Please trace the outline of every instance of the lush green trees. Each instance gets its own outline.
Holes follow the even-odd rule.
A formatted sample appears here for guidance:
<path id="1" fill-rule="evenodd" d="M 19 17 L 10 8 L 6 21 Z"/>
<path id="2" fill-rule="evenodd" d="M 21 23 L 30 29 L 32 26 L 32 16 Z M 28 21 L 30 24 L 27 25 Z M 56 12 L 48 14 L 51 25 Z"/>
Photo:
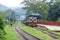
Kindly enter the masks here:
<path id="1" fill-rule="evenodd" d="M 4 40 L 5 39 L 4 34 L 5 36 L 5 30 L 4 32 L 5 25 L 4 14 L 3 12 L 0 12 L 0 40 Z"/>
<path id="2" fill-rule="evenodd" d="M 0 12 L 0 40 L 5 40 L 5 36 L 4 38 L 5 34 L 5 31 L 4 31 L 6 23 L 9 23 L 11 24 L 15 22 L 16 20 L 16 13 L 10 9 L 7 10 L 2 12 Z M 8 19 L 8 22 L 7 21 Z"/>
<path id="3" fill-rule="evenodd" d="M 37 13 L 41 14 L 42 21 L 48 20 L 49 21 L 57 21 L 60 17 L 60 2 L 56 2 L 55 0 L 51 0 L 51 1 L 46 3 L 45 1 L 47 0 L 40 1 L 38 0 L 39 1 L 35 0 L 29 0 L 31 1 L 27 0 L 23 0 L 25 1 L 23 2 L 25 6 L 25 7 L 22 8 L 28 11 L 25 13 L 28 15 L 32 13 Z"/>
<path id="4" fill-rule="evenodd" d="M 28 11 L 27 12 L 26 14 L 28 15 L 32 13 L 37 13 L 41 14 L 43 20 L 47 20 L 46 19 L 48 13 L 49 7 L 47 4 L 47 3 L 40 1 L 34 1 L 36 2 L 31 1 L 27 1 L 25 0 L 24 3 L 25 5 L 24 9 Z"/>
<path id="5" fill-rule="evenodd" d="M 9 22 L 10 23 L 14 23 L 16 20 L 16 14 L 13 10 L 9 9 L 5 11 L 6 17 L 5 17 Z"/>
<path id="6" fill-rule="evenodd" d="M 57 2 L 53 5 L 52 5 L 49 11 L 48 18 L 49 21 L 57 21 L 60 16 L 60 2 Z"/>

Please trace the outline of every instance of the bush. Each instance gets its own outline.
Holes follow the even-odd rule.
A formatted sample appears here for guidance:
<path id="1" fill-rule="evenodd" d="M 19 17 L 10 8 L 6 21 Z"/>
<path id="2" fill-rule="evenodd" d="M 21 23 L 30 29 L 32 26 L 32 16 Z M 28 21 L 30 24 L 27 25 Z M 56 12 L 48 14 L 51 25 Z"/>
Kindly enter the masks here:
<path id="1" fill-rule="evenodd" d="M 5 36 L 4 26 L 4 22 L 1 18 L 0 21 L 0 40 L 4 40 L 5 39 L 4 34 Z"/>

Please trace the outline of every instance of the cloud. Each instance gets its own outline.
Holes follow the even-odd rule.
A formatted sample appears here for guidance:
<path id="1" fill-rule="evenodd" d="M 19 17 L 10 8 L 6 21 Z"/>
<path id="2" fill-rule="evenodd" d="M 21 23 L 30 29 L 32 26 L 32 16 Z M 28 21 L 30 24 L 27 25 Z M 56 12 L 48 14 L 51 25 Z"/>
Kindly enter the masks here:
<path id="1" fill-rule="evenodd" d="M 8 7 L 20 7 L 23 6 L 19 4 L 24 0 L 0 0 L 0 4 L 6 5 Z"/>

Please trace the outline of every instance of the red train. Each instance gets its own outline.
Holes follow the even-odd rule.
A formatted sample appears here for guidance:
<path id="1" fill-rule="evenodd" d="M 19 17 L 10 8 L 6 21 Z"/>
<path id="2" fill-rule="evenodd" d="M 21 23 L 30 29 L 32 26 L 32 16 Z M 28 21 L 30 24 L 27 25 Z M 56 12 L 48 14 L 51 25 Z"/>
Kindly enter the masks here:
<path id="1" fill-rule="evenodd" d="M 40 22 L 41 17 L 40 14 L 32 14 L 28 16 L 26 20 L 26 24 L 29 26 L 37 26 L 37 23 Z"/>

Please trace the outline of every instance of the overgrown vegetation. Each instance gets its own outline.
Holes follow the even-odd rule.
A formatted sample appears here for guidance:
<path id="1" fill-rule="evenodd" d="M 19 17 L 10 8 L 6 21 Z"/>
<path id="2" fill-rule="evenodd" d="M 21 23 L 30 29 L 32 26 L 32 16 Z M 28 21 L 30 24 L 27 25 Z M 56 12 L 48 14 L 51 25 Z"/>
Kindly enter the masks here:
<path id="1" fill-rule="evenodd" d="M 41 1 L 41 0 L 36 1 L 38 0 L 29 0 L 31 1 L 27 0 L 24 0 L 24 2 L 21 2 L 26 6 L 22 8 L 25 10 L 27 10 L 26 15 L 29 15 L 33 13 L 39 13 L 41 16 L 42 21 L 59 21 L 60 17 L 60 4 L 59 6 L 60 2 L 57 2 L 60 0 L 51 0 L 50 2 L 46 2 L 46 0 Z M 59 19 L 58 20 L 58 18 L 59 18 Z"/>
<path id="2" fill-rule="evenodd" d="M 49 32 L 51 32 L 60 36 L 60 32 L 58 31 L 46 30 Z"/>
<path id="3" fill-rule="evenodd" d="M 6 28 L 6 25 L 10 25 L 10 24 L 13 24 L 16 21 L 15 12 L 11 10 L 2 11 L 2 12 L 0 12 L 0 40 L 11 40 L 12 39 L 13 40 L 14 39 L 15 40 L 16 37 L 16 40 L 18 39 L 17 35 L 14 33 L 14 31 L 12 30 L 12 28 L 10 28 L 10 26 L 8 26 L 8 28 L 6 30 L 4 30 Z M 11 38 L 11 35 L 13 35 L 14 36 L 15 35 L 15 38 Z M 6 37 L 5 36 L 8 36 L 8 37 L 7 37 L 8 39 L 6 39 Z M 11 32 L 10 34 L 6 32 Z M 10 37 L 10 39 L 8 37 Z M 7 31 L 8 30 L 8 31 Z M 6 33 L 7 33 L 7 34 Z M 12 33 L 12 34 L 11 34 Z M 14 34 L 14 35 L 13 34 Z M 8 36 L 9 35 L 9 36 Z"/>
<path id="4" fill-rule="evenodd" d="M 2 17 L 1 19 L 2 16 L 0 16 L 0 40 L 4 40 L 5 38 L 5 30 L 4 32 L 5 26 L 5 21 Z"/>
<path id="5" fill-rule="evenodd" d="M 58 21 L 58 18 L 60 18 L 60 2 L 56 2 L 55 4 L 51 6 L 49 11 L 48 18 L 49 21 Z"/>
<path id="6" fill-rule="evenodd" d="M 14 30 L 12 26 L 11 28 L 11 25 L 7 25 L 5 29 L 6 35 L 5 36 L 6 40 L 20 40 L 20 39 L 17 34 Z"/>

